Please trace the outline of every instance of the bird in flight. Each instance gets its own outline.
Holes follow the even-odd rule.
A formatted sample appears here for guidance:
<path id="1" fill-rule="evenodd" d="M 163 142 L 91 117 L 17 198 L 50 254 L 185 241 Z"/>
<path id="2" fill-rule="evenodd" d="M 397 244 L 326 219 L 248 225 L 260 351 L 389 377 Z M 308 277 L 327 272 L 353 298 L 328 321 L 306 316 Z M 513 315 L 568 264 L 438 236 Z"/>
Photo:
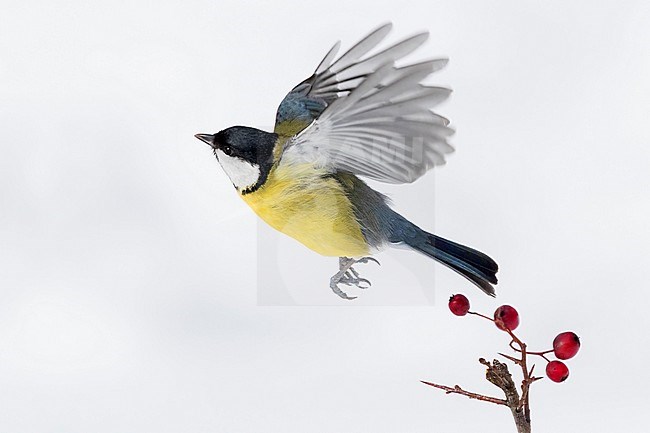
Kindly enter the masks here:
<path id="1" fill-rule="evenodd" d="M 324 256 L 339 257 L 339 270 L 330 278 L 330 288 L 343 299 L 355 299 L 342 290 L 341 285 L 368 288 L 371 282 L 360 277 L 354 265 L 376 260 L 370 256 L 387 247 L 408 248 L 424 254 L 460 274 L 491 296 L 495 295 L 497 264 L 488 256 L 478 251 L 424 231 L 392 209 L 387 198 L 367 185 L 359 176 L 390 184 L 412 183 L 434 166 L 444 164 L 445 155 L 453 151 L 447 140 L 453 133 L 447 119 L 430 110 L 449 96 L 450 89 L 422 84 L 422 80 L 446 65 L 448 59 L 435 59 L 397 67 L 396 62 L 423 44 L 429 34 L 418 34 L 369 55 L 391 30 L 392 24 L 385 24 L 372 32 L 342 55 L 336 57 L 340 43 L 336 43 L 325 56 L 311 76 L 292 89 L 279 105 L 273 133 L 245 126 L 233 126 L 214 134 L 198 134 L 194 136 L 208 144 L 240 196 L 266 223 Z"/>

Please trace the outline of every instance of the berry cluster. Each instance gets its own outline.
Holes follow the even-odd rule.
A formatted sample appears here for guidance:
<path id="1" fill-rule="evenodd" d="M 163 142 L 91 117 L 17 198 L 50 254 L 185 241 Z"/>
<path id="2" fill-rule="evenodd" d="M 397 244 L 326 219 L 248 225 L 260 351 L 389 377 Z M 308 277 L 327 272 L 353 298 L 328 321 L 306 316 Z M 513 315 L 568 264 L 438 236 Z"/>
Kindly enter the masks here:
<path id="1" fill-rule="evenodd" d="M 520 360 L 504 355 L 505 357 L 518 363 L 525 362 L 525 355 L 536 355 L 541 357 L 547 361 L 546 372 L 546 376 L 554 382 L 562 382 L 568 378 L 569 374 L 568 366 L 560 360 L 566 360 L 575 356 L 580 348 L 580 338 L 573 332 L 564 332 L 557 335 L 553 341 L 553 348 L 545 351 L 535 352 L 525 350 L 525 345 L 512 333 L 519 325 L 519 315 L 516 309 L 508 305 L 503 305 L 497 308 L 494 314 L 493 318 L 474 312 L 470 311 L 470 304 L 468 298 L 461 294 L 455 294 L 449 300 L 449 308 L 454 315 L 459 316 L 463 316 L 470 314 L 478 316 L 494 322 L 498 328 L 510 334 L 512 340 L 509 347 L 518 352 L 522 352 L 523 358 L 524 359 Z M 552 352 L 558 360 L 549 360 L 546 355 Z M 520 348 L 513 346 L 516 342 Z"/>

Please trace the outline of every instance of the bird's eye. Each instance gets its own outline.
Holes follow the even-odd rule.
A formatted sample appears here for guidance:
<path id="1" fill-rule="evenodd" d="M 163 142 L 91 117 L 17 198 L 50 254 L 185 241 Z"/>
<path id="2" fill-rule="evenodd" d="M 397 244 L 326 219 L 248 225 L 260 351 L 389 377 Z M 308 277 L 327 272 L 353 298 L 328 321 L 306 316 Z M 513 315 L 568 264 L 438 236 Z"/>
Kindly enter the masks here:
<path id="1" fill-rule="evenodd" d="M 232 154 L 232 150 L 230 146 L 228 145 L 224 145 L 221 150 L 223 151 L 223 153 L 229 156 Z"/>

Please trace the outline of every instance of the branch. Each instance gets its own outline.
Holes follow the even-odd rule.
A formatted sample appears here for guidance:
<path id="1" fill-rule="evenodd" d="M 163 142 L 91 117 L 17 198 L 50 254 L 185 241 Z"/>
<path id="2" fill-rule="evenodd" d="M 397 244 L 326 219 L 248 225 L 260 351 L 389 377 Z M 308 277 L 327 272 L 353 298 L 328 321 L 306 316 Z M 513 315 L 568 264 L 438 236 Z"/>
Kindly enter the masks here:
<path id="1" fill-rule="evenodd" d="M 463 389 L 457 385 L 451 387 L 430 382 L 425 381 L 421 381 L 422 383 L 442 390 L 449 394 L 456 394 L 463 395 L 469 398 L 487 402 L 499 405 L 507 406 L 511 411 L 515 422 L 518 433 L 531 433 L 530 415 L 527 409 L 528 407 L 527 400 L 529 384 L 538 379 L 532 376 L 532 370 L 526 373 L 529 381 L 525 380 L 522 384 L 522 398 L 520 398 L 518 391 L 506 364 L 502 363 L 495 359 L 491 363 L 480 357 L 479 362 L 487 367 L 486 376 L 487 380 L 502 390 L 506 396 L 505 400 L 468 391 Z"/>
<path id="2" fill-rule="evenodd" d="M 504 393 L 506 397 L 506 404 L 511 410 L 517 429 L 518 433 L 531 433 L 530 416 L 528 411 L 527 396 L 528 386 L 524 386 L 524 398 L 520 399 L 518 391 L 506 364 L 500 362 L 496 359 L 491 363 L 482 358 L 478 361 L 487 367 L 486 375 L 486 379 L 493 384 L 501 389 Z"/>
<path id="3" fill-rule="evenodd" d="M 452 388 L 444 385 L 441 385 L 425 381 L 420 381 L 424 384 L 443 390 L 448 394 L 458 394 L 466 396 L 471 399 L 479 400 L 501 405 L 507 405 L 506 400 L 500 399 L 471 392 L 462 389 L 460 386 L 456 385 Z"/>
<path id="4" fill-rule="evenodd" d="M 497 308 L 492 318 L 478 312 L 470 311 L 470 302 L 462 293 L 450 296 L 448 305 L 451 312 L 457 316 L 473 315 L 493 323 L 510 337 L 509 346 L 517 356 L 500 353 L 498 354 L 521 369 L 523 378 L 519 389 L 513 380 L 507 365 L 495 359 L 491 363 L 480 357 L 479 362 L 486 367 L 486 380 L 499 388 L 505 395 L 505 400 L 472 392 L 462 389 L 458 384 L 452 387 L 424 381 L 422 383 L 444 391 L 448 394 L 458 394 L 474 399 L 508 407 L 511 411 L 518 433 L 531 433 L 530 398 L 530 388 L 533 383 L 543 378 L 534 376 L 535 365 L 529 365 L 528 355 L 539 356 L 549 363 L 546 368 L 548 378 L 555 382 L 563 382 L 568 376 L 568 368 L 560 361 L 550 361 L 546 354 L 554 353 L 558 358 L 567 359 L 573 357 L 577 352 L 580 346 L 580 340 L 574 332 L 567 331 L 557 335 L 553 341 L 553 349 L 541 351 L 532 351 L 528 350 L 526 343 L 516 336 L 511 329 L 516 329 L 519 323 L 519 315 L 515 308 L 509 305 L 503 305 Z"/>

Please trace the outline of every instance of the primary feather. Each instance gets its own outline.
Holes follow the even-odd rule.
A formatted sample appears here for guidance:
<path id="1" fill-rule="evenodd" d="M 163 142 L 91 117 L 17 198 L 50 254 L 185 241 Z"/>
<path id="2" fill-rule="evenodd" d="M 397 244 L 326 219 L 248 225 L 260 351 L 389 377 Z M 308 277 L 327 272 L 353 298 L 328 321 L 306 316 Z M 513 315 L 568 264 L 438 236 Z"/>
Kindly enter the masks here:
<path id="1" fill-rule="evenodd" d="M 367 56 L 385 37 L 392 27 L 389 23 L 371 33 L 336 60 L 337 44 L 329 51 L 312 76 L 294 88 L 281 103 L 276 118 L 276 133 L 287 138 L 282 157 L 284 161 L 311 162 L 332 172 L 344 171 L 389 183 L 406 183 L 414 181 L 435 165 L 445 164 L 444 156 L 454 150 L 446 140 L 453 132 L 447 119 L 432 112 L 431 108 L 446 99 L 450 93 L 450 89 L 421 85 L 422 80 L 446 65 L 447 59 L 439 59 L 398 67 L 395 62 L 419 47 L 429 36 L 424 32 L 395 44 L 373 55 Z"/>

